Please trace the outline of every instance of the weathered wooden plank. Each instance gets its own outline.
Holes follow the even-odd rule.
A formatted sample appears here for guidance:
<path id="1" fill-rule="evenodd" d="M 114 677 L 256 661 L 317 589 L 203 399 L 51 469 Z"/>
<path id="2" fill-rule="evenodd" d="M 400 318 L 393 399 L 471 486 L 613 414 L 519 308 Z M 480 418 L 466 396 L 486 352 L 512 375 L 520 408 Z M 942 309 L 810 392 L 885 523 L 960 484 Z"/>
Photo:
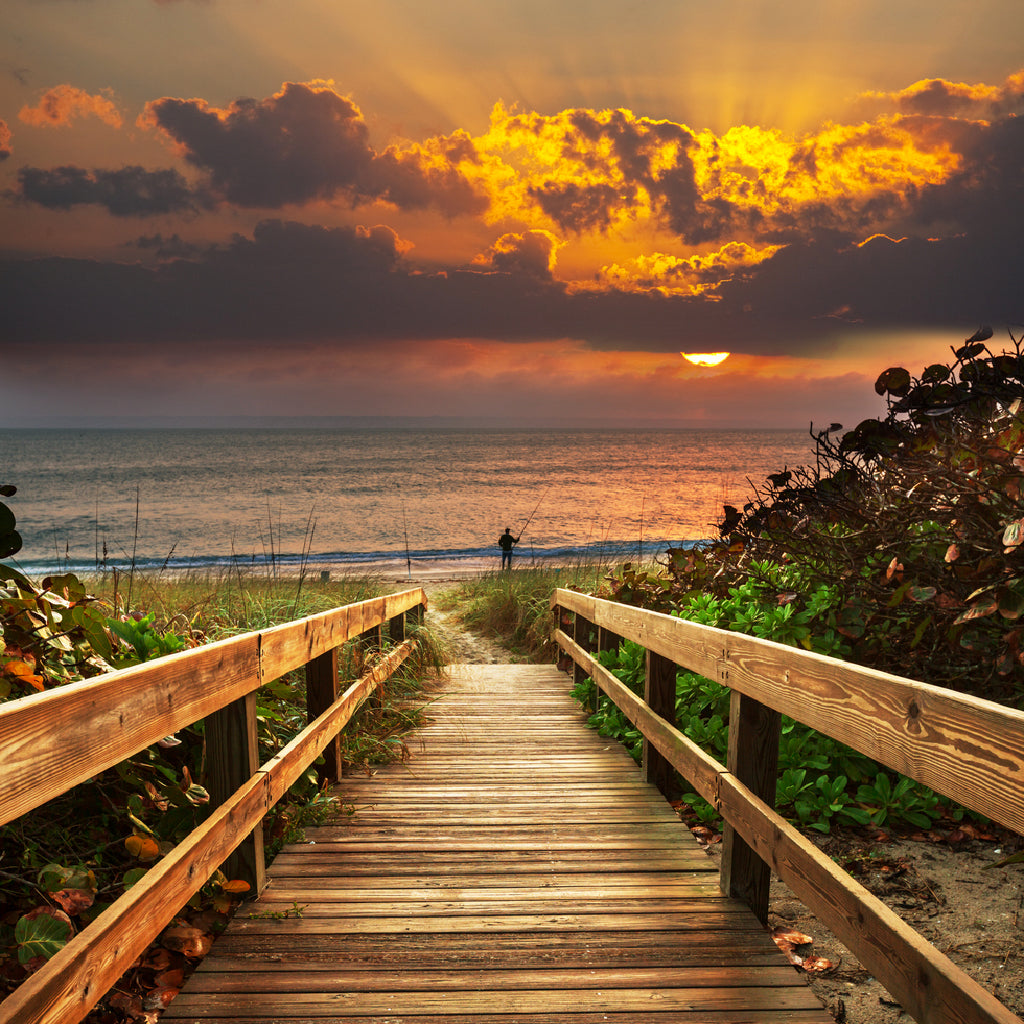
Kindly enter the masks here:
<path id="1" fill-rule="evenodd" d="M 278 993 L 403 992 L 458 992 L 475 989 L 485 991 L 548 989 L 557 986 L 566 990 L 701 988 L 792 987 L 793 968 L 783 962 L 772 966 L 719 967 L 715 966 L 616 968 L 592 968 L 582 974 L 578 970 L 565 968 L 489 970 L 452 969 L 444 971 L 408 968 L 379 975 L 323 965 L 314 972 L 281 969 L 276 963 L 257 975 L 202 972 L 190 986 L 190 993 L 217 993 L 240 992 Z"/>
<path id="2" fill-rule="evenodd" d="M 161 1019 L 208 1019 L 213 1016 L 232 1016 L 241 1013 L 257 1016 L 268 1012 L 291 1015 L 291 1019 L 316 1019 L 341 1013 L 350 1007 L 363 1014 L 444 1014 L 449 1021 L 461 1015 L 488 1013 L 504 1014 L 538 1012 L 572 1014 L 584 1009 L 591 1012 L 687 1011 L 691 1013 L 713 1013 L 723 1010 L 816 1009 L 822 1021 L 820 1004 L 808 988 L 680 988 L 588 990 L 557 990 L 433 992 L 329 993 L 278 994 L 260 993 L 234 994 L 199 993 L 194 997 L 181 993 Z"/>
<path id="3" fill-rule="evenodd" d="M 728 775 L 723 777 L 721 787 L 721 809 L 748 843 L 789 884 L 814 914 L 846 944 L 913 1018 L 920 1022 L 986 1021 L 1019 1024 L 1020 1019 L 858 883 L 800 833 Z"/>
<path id="4" fill-rule="evenodd" d="M 824 1024 L 827 1017 L 745 907 L 716 893 L 714 865 L 653 787 L 636 784 L 638 769 L 619 747 L 585 729 L 577 708 L 565 706 L 583 737 L 566 755 L 550 756 L 550 742 L 563 731 L 506 729 L 500 722 L 520 719 L 525 700 L 517 670 L 483 668 L 457 674 L 452 684 L 470 689 L 481 715 L 465 704 L 456 711 L 433 705 L 430 713 L 453 726 L 423 731 L 409 743 L 413 760 L 338 785 L 339 798 L 357 809 L 350 820 L 308 831 L 310 842 L 291 844 L 270 867 L 270 884 L 247 918 L 238 916 L 164 1018 L 203 1020 L 249 1019 L 386 1021 L 435 1019 L 450 1024 L 499 1014 L 504 1024 L 533 1016 L 567 1023 L 588 1012 L 637 1024 L 647 1015 L 681 1014 L 693 1024 L 732 1013 L 749 1022 L 795 1013 L 801 1024 Z M 496 716 L 493 694 L 515 691 Z M 297 905 L 301 918 L 274 916 Z M 484 779 L 482 792 L 471 783 L 477 773 Z"/>
<path id="5" fill-rule="evenodd" d="M 631 1011 L 627 1013 L 576 1012 L 571 1015 L 533 1012 L 507 1014 L 473 1013 L 472 1024 L 821 1024 L 820 1009 L 792 1008 L 759 1010 L 726 1008 L 717 1010 L 712 1017 L 705 1011 Z M 408 1015 L 391 1013 L 351 1016 L 330 1015 L 317 1018 L 317 1024 L 458 1024 L 459 1019 L 448 1014 L 419 1014 L 414 1011 Z M 271 1009 L 261 1016 L 239 1016 L 233 1011 L 230 1017 L 208 1016 L 201 1019 L 213 1024 L 294 1024 L 296 1017 L 285 1010 L 286 1016 L 280 1016 Z"/>
<path id="6" fill-rule="evenodd" d="M 167 735 L 204 718 L 260 685 L 258 634 L 247 634 L 152 662 L 4 703 L 0 710 L 0 824 L 6 823 L 129 757 Z"/>
<path id="7" fill-rule="evenodd" d="M 364 942 L 347 950 L 287 949 L 279 952 L 260 969 L 309 973 L 339 970 L 372 972 L 393 970 L 485 969 L 508 966 L 512 957 L 516 970 L 556 966 L 563 970 L 674 967 L 779 967 L 778 949 L 769 942 L 769 948 L 743 943 L 738 936 L 729 936 L 734 941 L 728 946 L 708 936 L 707 945 L 672 944 L 653 946 L 542 949 L 510 949 L 450 948 L 446 944 L 417 948 L 394 936 L 374 945 Z M 196 971 L 203 973 L 249 973 L 262 953 L 237 951 L 229 955 L 221 955 L 224 945 L 220 944 L 202 961 Z M 401 948 L 395 948 L 394 942 L 401 942 Z"/>
<path id="8" fill-rule="evenodd" d="M 441 889 L 435 887 L 409 888 L 403 883 L 398 886 L 376 887 L 372 884 L 351 888 L 332 886 L 329 880 L 321 887 L 312 885 L 308 878 L 293 886 L 280 883 L 264 891 L 261 898 L 263 903 L 296 903 L 303 899 L 314 899 L 320 904 L 334 901 L 351 906 L 382 902 L 407 904 L 444 898 L 462 903 L 489 902 L 508 904 L 507 888 L 479 886 Z M 667 880 L 659 876 L 658 881 L 636 884 L 583 886 L 561 885 L 556 888 L 544 883 L 515 887 L 515 899 L 520 900 L 552 900 L 571 901 L 656 899 L 695 896 L 716 898 L 720 896 L 718 887 L 705 881 Z"/>
<path id="9" fill-rule="evenodd" d="M 274 934 L 284 936 L 355 934 L 424 933 L 443 935 L 463 933 L 578 931 L 647 931 L 654 929 L 701 932 L 708 928 L 746 931 L 751 927 L 751 916 L 709 910 L 696 915 L 691 912 L 650 915 L 639 913 L 591 913 L 505 914 L 498 916 L 474 916 L 410 918 L 397 928 L 390 919 L 370 916 L 235 920 L 231 926 L 237 934 Z"/>
<path id="10" fill-rule="evenodd" d="M 740 634 L 559 589 L 552 600 L 666 657 L 835 738 L 895 770 L 1019 832 L 1024 832 L 1024 713 L 993 702 Z"/>

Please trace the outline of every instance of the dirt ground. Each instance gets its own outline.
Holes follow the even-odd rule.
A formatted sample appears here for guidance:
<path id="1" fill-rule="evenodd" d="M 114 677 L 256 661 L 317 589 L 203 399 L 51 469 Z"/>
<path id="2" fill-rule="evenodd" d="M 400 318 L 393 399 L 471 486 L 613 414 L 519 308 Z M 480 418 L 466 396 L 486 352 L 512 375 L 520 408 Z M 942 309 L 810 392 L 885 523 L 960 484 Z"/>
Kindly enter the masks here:
<path id="1" fill-rule="evenodd" d="M 1024 839 L 1003 831 L 967 827 L 962 837 L 940 832 L 915 837 L 857 834 L 824 837 L 810 832 L 810 838 L 828 855 L 847 868 L 857 880 L 1018 1016 L 1024 1017 L 1024 862 L 997 868 L 990 866 L 1024 848 Z M 814 941 L 794 948 L 793 955 L 814 965 L 814 956 L 831 962 L 830 969 L 808 973 L 809 984 L 839 1024 L 906 1024 L 910 1019 L 889 994 L 780 881 L 772 881 L 769 925 L 801 933 Z M 449 641 L 453 662 L 500 663 L 510 658 L 501 645 L 466 631 L 453 613 L 439 610 L 432 601 L 427 622 Z M 428 597 L 454 586 L 454 581 L 435 580 L 424 583 Z M 715 841 L 705 844 L 709 856 L 720 857 L 721 845 Z"/>

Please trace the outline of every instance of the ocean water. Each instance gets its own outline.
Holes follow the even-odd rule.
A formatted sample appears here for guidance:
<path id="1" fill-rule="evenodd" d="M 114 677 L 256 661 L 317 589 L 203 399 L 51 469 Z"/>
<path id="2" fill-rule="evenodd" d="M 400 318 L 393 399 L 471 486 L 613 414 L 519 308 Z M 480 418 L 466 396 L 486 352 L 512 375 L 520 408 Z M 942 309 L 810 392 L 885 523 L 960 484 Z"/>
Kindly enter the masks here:
<path id="1" fill-rule="evenodd" d="M 741 504 L 768 473 L 808 463 L 813 453 L 808 434 L 791 431 L 468 429 L 164 429 L 0 429 L 0 483 L 16 484 L 19 492 L 7 502 L 16 515 L 25 546 L 13 561 L 32 575 L 58 568 L 89 572 L 98 566 L 195 567 L 264 563 L 352 566 L 369 563 L 486 566 L 498 563 L 497 537 L 507 527 L 520 537 L 517 560 L 552 556 L 614 560 L 712 536 L 724 503 Z"/>

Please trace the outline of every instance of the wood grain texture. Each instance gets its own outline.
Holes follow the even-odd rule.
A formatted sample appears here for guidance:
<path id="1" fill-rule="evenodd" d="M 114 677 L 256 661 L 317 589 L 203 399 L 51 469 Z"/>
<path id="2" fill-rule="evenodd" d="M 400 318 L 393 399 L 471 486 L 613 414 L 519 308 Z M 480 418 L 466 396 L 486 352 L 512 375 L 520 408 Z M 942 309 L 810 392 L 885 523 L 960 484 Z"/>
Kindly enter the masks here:
<path id="1" fill-rule="evenodd" d="M 631 1024 L 729 1022 L 827 1024 L 829 1016 L 746 908 L 718 893 L 715 862 L 700 850 L 677 816 L 621 748 L 586 728 L 584 712 L 570 699 L 568 677 L 546 666 L 460 666 L 428 709 L 433 721 L 407 739 L 410 761 L 342 780 L 335 791 L 350 815 L 306 833 L 306 841 L 287 846 L 268 869 L 269 885 L 246 917 L 238 916 L 161 1019 L 227 1021 L 462 1022 L 589 1024 L 607 1020 Z M 301 918 L 274 916 L 301 906 Z"/>
<path id="2" fill-rule="evenodd" d="M 408 641 L 379 662 L 285 748 L 251 775 L 255 760 L 254 700 L 250 682 L 241 684 L 241 695 L 216 716 L 210 708 L 212 751 L 234 750 L 241 756 L 217 758 L 223 770 L 212 784 L 221 802 L 210 818 L 151 868 L 138 883 L 65 946 L 0 1005 L 0 1024 L 74 1024 L 81 1019 L 227 858 L 243 844 L 253 845 L 252 835 L 266 813 L 349 720 L 361 701 L 381 684 L 413 649 L 415 641 Z M 131 670 L 102 678 L 93 690 L 85 684 L 70 695 L 73 706 L 91 698 L 97 720 L 103 715 L 95 700 L 111 693 L 120 698 L 126 680 L 138 683 L 141 694 L 162 693 L 173 676 L 167 672 L 167 662 L 179 673 L 198 664 L 207 672 L 216 664 L 245 662 L 236 656 L 259 652 L 259 633 L 226 644 L 210 658 L 171 657 L 152 664 L 141 676 Z M 252 884 L 262 887 L 262 846 L 255 863 L 250 856 Z M 187 676 L 180 687 L 189 694 L 196 681 Z M 17 712 L 6 720 L 8 724 L 22 720 Z M 372 608 L 372 614 L 384 614 L 386 606 Z M 237 692 L 234 683 L 218 693 Z M 75 686 L 51 692 L 58 697 Z M 202 647 L 192 655 L 210 650 Z"/>
<path id="3" fill-rule="evenodd" d="M 176 731 L 206 717 L 287 672 L 296 669 L 370 627 L 426 602 L 421 587 L 404 592 L 354 604 L 261 632 L 250 633 L 98 677 L 4 703 L 0 711 L 0 825 L 10 821 Z"/>
<path id="4" fill-rule="evenodd" d="M 559 589 L 551 601 L 689 668 L 845 743 L 876 760 L 1019 833 L 1024 833 L 1024 713 L 989 701 L 740 634 Z"/>
<path id="5" fill-rule="evenodd" d="M 914 1019 L 924 1024 L 1021 1024 L 1020 1019 L 836 865 L 723 766 L 693 748 L 693 744 L 666 723 L 655 718 L 650 710 L 566 635 L 557 631 L 555 635 L 560 646 L 595 679 L 631 720 L 693 784 L 695 789 L 718 809 L 734 834 L 791 886 L 803 901 L 857 956 Z M 722 880 L 732 896 L 737 893 L 729 875 Z"/>

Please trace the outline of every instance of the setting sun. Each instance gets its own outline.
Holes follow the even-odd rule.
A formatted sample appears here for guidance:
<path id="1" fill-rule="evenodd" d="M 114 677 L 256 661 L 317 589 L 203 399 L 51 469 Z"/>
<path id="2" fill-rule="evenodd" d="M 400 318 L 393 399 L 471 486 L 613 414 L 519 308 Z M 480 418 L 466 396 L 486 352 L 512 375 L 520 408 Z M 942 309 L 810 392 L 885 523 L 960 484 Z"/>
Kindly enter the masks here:
<path id="1" fill-rule="evenodd" d="M 680 354 L 688 361 L 693 364 L 699 366 L 712 367 L 720 364 L 729 357 L 730 352 L 698 353 L 691 353 L 681 352 Z"/>

